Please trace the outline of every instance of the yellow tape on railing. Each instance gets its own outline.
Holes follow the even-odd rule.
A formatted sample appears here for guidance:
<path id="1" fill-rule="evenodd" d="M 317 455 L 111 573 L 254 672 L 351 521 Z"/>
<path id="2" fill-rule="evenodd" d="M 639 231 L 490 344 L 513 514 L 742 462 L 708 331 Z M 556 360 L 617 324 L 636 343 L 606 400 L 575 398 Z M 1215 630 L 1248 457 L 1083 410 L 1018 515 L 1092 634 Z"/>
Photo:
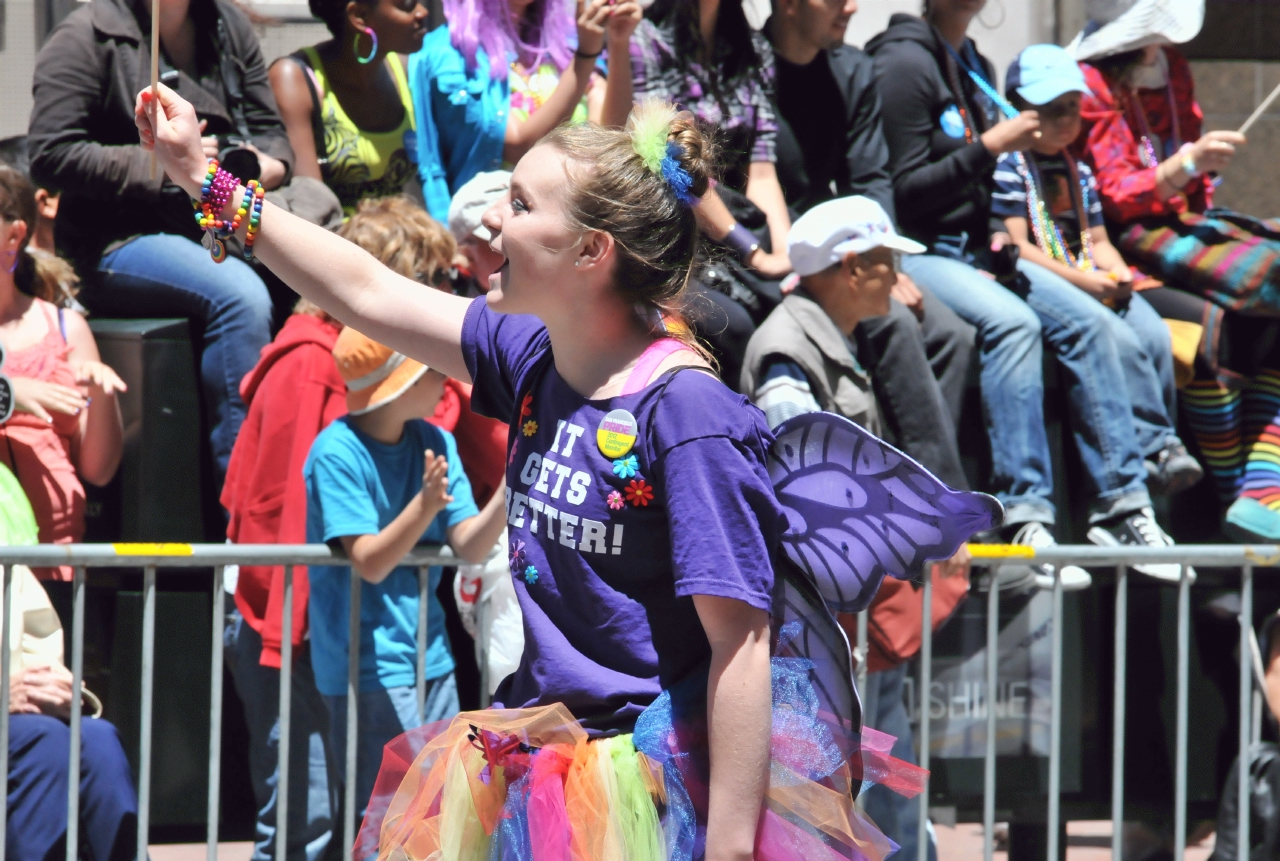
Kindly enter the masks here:
<path id="1" fill-rule="evenodd" d="M 112 547 L 118 556 L 189 556 L 193 555 L 192 545 L 183 543 L 114 543 Z"/>
<path id="2" fill-rule="evenodd" d="M 978 544 L 972 543 L 967 546 L 973 558 L 1035 558 L 1035 549 L 1027 545 L 1004 544 Z"/>

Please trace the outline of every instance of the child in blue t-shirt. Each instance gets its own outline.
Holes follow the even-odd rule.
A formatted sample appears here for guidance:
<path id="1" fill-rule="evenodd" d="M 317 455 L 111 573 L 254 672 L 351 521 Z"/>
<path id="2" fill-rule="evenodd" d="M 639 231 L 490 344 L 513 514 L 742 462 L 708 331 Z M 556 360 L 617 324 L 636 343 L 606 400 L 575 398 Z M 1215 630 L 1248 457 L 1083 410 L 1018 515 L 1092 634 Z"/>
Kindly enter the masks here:
<path id="1" fill-rule="evenodd" d="M 361 579 L 360 608 L 358 735 L 356 790 L 361 817 L 371 793 L 385 743 L 411 728 L 452 717 L 459 711 L 453 660 L 444 627 L 444 612 L 436 597 L 441 567 L 430 568 L 427 611 L 426 700 L 420 717 L 416 698 L 419 580 L 415 567 L 396 564 L 418 543 L 448 544 L 461 559 L 483 562 L 504 527 L 503 492 L 496 493 L 483 512 L 478 511 L 452 435 L 420 418 L 432 414 L 443 393 L 444 376 L 347 328 L 339 338 L 333 352 L 347 387 L 348 415 L 335 421 L 316 437 L 304 468 L 307 496 L 307 541 L 339 544 Z M 312 566 L 309 611 L 312 661 L 317 686 L 329 706 L 333 761 L 345 762 L 351 577 L 346 566 Z"/>

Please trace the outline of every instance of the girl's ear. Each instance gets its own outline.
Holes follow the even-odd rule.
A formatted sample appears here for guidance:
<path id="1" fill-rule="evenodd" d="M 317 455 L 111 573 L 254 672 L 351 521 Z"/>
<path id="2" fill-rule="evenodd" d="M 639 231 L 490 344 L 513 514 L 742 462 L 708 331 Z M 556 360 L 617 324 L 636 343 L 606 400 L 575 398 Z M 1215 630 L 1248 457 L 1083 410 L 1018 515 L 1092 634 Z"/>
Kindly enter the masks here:
<path id="1" fill-rule="evenodd" d="M 579 268 L 588 268 L 607 264 L 615 252 L 615 241 L 612 235 L 603 231 L 589 231 L 585 236 L 575 264 Z"/>
<path id="2" fill-rule="evenodd" d="M 28 234 L 28 226 L 24 220 L 18 219 L 7 223 L 0 235 L 0 244 L 8 250 L 14 250 L 22 246 Z"/>

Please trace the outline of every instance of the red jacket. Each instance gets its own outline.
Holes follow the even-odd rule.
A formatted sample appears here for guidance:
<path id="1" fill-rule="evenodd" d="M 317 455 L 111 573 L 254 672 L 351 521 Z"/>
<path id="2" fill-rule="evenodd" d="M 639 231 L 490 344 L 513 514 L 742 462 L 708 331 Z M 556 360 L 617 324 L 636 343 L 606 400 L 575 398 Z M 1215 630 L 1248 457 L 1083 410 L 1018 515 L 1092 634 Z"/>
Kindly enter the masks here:
<path id="1" fill-rule="evenodd" d="M 1165 46 L 1170 86 L 1159 90 L 1141 89 L 1136 98 L 1128 96 L 1098 69 L 1086 63 L 1080 64 L 1092 94 L 1084 96 L 1081 110 L 1082 130 L 1073 147 L 1077 155 L 1083 157 L 1094 171 L 1105 216 L 1123 225 L 1146 217 L 1205 211 L 1211 204 L 1211 186 L 1203 176 L 1193 181 L 1182 191 L 1165 200 L 1156 193 L 1155 167 L 1143 167 L 1140 153 L 1141 123 L 1136 111 L 1141 110 L 1151 132 L 1165 142 L 1174 139 L 1174 116 L 1170 108 L 1176 109 L 1179 143 L 1197 141 L 1202 134 L 1203 116 L 1195 99 L 1193 78 L 1188 62 L 1176 48 Z M 1156 152 L 1157 160 L 1163 160 L 1163 155 Z"/>
<path id="2" fill-rule="evenodd" d="M 477 506 L 483 507 L 503 481 L 505 472 L 505 454 L 508 437 L 508 427 L 506 423 L 478 415 L 471 410 L 471 385 L 449 378 L 445 383 L 443 396 L 434 414 L 426 420 L 455 435 L 459 456 L 469 480 Z"/>
<path id="3" fill-rule="evenodd" d="M 331 354 L 341 326 L 307 314 L 293 314 L 272 343 L 263 348 L 258 364 L 242 381 L 240 391 L 248 410 L 230 459 L 221 501 L 231 516 L 226 536 L 234 543 L 299 544 L 306 542 L 306 495 L 302 469 L 314 439 L 330 422 L 346 413 L 345 386 Z M 263 637 L 261 665 L 280 668 L 283 566 L 241 566 L 235 594 L 236 605 L 248 624 Z M 306 633 L 309 586 L 306 566 L 295 566 L 292 637 L 295 648 L 300 646 Z"/>

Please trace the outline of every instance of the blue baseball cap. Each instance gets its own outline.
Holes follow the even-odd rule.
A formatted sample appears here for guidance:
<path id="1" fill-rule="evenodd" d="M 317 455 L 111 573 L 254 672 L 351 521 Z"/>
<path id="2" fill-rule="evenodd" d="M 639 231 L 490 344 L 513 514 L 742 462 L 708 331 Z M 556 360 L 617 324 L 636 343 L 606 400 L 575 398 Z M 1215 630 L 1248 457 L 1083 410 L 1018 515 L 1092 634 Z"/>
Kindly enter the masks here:
<path id="1" fill-rule="evenodd" d="M 1062 95 L 1071 92 L 1091 94 L 1079 65 L 1065 49 L 1051 44 L 1037 44 L 1024 49 L 1011 63 L 1006 76 L 1006 93 L 1016 93 L 1029 105 L 1045 105 Z"/>

